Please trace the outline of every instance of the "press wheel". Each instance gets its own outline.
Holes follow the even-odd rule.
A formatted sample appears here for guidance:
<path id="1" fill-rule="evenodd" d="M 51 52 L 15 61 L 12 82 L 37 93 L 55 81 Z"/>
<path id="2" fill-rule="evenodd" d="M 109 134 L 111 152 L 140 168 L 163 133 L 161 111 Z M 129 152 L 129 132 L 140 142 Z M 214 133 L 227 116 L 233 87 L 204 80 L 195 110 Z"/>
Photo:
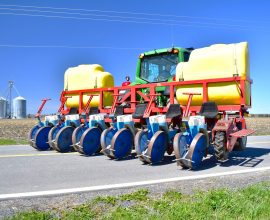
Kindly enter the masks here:
<path id="1" fill-rule="evenodd" d="M 113 137 L 111 143 L 111 148 L 113 156 L 117 159 L 121 159 L 130 155 L 132 150 L 133 144 L 133 136 L 130 130 L 126 128 L 121 128 L 123 129 L 118 130 Z"/>
<path id="2" fill-rule="evenodd" d="M 145 161 L 152 164 L 157 163 L 163 160 L 167 145 L 167 137 L 165 132 L 163 131 L 157 131 L 152 137 L 148 145 L 148 148 L 144 156 L 145 157 Z"/>
<path id="3" fill-rule="evenodd" d="M 57 133 L 55 141 L 55 148 L 60 152 L 68 152 L 72 150 L 72 134 L 74 130 L 74 127 L 70 126 L 66 126 L 66 127 L 61 128 L 59 132 Z"/>
<path id="4" fill-rule="evenodd" d="M 206 151 L 207 145 L 207 139 L 206 135 L 202 133 L 198 133 L 193 139 L 190 145 L 189 150 L 187 154 L 187 158 L 189 159 L 188 168 L 193 169 L 194 169 L 198 168 L 201 164 Z"/>
<path id="5" fill-rule="evenodd" d="M 52 127 L 48 126 L 44 126 L 44 127 L 39 128 L 36 133 L 35 136 L 34 140 L 36 149 L 43 151 L 48 150 L 50 149 L 50 145 L 48 143 L 48 137 L 49 131 L 50 131 Z"/>
<path id="6" fill-rule="evenodd" d="M 80 140 L 80 144 L 79 148 L 81 149 L 82 153 L 89 156 L 100 152 L 101 148 L 100 139 L 101 135 L 101 131 L 100 129 L 96 127 L 91 127 L 93 128 L 89 128 L 85 131 L 84 132 Z"/>

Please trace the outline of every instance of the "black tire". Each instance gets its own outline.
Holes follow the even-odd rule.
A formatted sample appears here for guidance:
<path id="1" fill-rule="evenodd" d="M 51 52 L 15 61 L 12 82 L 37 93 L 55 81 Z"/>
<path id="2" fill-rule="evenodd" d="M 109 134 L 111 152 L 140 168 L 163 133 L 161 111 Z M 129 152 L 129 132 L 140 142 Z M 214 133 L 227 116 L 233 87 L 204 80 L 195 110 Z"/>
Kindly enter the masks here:
<path id="1" fill-rule="evenodd" d="M 236 143 L 235 144 L 233 150 L 236 151 L 242 151 L 246 149 L 247 141 L 247 136 L 244 136 L 246 137 L 238 138 Z M 242 130 L 242 125 L 240 122 L 238 126 L 237 124 L 237 128 L 240 130 Z M 246 130 L 246 127 L 245 128 Z"/>
<path id="2" fill-rule="evenodd" d="M 226 146 L 227 142 L 226 137 L 226 133 L 222 131 L 217 131 L 214 138 L 214 145 L 215 155 L 217 159 L 223 161 L 228 159 L 228 155 L 229 153 Z"/>

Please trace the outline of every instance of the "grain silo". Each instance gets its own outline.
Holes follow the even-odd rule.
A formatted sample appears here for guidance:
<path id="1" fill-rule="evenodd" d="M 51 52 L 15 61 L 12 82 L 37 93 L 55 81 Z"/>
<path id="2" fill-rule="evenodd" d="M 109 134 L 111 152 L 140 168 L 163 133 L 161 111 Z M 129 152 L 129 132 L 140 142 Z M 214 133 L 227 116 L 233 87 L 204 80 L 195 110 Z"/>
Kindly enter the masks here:
<path id="1" fill-rule="evenodd" d="M 19 119 L 26 118 L 26 99 L 22 98 L 24 97 L 19 96 L 13 99 L 13 118 L 15 119 Z"/>
<path id="2" fill-rule="evenodd" d="M 6 99 L 2 97 L 0 97 L 0 119 L 6 118 L 7 116 L 7 105 L 8 103 Z"/>

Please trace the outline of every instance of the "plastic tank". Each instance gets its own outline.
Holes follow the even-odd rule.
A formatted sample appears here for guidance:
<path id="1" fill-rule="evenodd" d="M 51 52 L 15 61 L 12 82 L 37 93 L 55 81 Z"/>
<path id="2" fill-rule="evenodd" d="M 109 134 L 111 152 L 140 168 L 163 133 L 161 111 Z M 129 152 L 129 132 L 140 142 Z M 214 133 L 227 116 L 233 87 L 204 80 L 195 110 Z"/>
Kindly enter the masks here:
<path id="1" fill-rule="evenodd" d="M 97 64 L 88 64 L 84 65 L 80 65 L 76 67 L 69 68 L 65 73 L 64 80 L 64 91 L 76 90 L 80 90 L 96 88 L 106 88 L 114 86 L 114 80 L 113 76 L 109 73 L 104 71 L 103 67 Z M 68 98 L 67 103 L 66 102 L 67 107 L 79 107 L 79 96 L 74 94 L 73 96 L 71 93 L 72 98 Z M 111 94 L 106 91 L 103 96 L 103 100 L 104 106 L 111 106 L 112 104 L 113 98 Z M 99 96 L 94 96 L 90 104 L 91 107 L 97 107 L 99 104 Z M 89 98 L 87 94 L 83 98 L 83 103 L 86 104 Z"/>
<path id="2" fill-rule="evenodd" d="M 186 81 L 191 80 L 197 80 L 221 78 L 232 77 L 236 75 L 240 76 L 242 79 L 246 79 L 246 77 L 250 77 L 249 67 L 248 42 L 240 42 L 242 43 L 230 44 L 218 44 L 203 48 L 193 50 L 191 54 L 188 62 L 178 63 L 176 71 L 176 80 L 182 80 Z M 235 82 L 231 82 L 227 83 L 208 83 L 208 100 L 216 102 L 219 105 L 239 105 L 241 102 L 241 94 Z M 188 96 L 182 93 L 194 92 L 203 94 L 203 90 L 202 85 L 185 85 L 177 88 L 176 97 L 179 103 L 183 105 L 187 105 Z M 245 85 L 246 96 L 245 105 L 250 106 L 250 102 L 251 90 L 250 83 L 246 80 Z M 201 105 L 203 101 L 202 95 L 194 95 L 192 101 L 192 105 Z"/>
<path id="3" fill-rule="evenodd" d="M 16 119 L 21 119 L 26 118 L 26 99 L 22 98 L 24 97 L 19 96 L 13 99 L 13 118 Z"/>
<path id="4" fill-rule="evenodd" d="M 6 118 L 7 116 L 7 107 L 8 103 L 6 99 L 2 97 L 0 97 L 0 119 Z"/>

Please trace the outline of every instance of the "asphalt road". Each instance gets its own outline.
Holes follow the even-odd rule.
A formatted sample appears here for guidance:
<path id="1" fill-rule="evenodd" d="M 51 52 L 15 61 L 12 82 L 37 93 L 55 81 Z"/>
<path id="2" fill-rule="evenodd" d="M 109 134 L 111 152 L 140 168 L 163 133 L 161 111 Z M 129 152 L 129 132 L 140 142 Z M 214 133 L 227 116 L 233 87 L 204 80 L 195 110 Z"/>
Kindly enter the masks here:
<path id="1" fill-rule="evenodd" d="M 217 175 L 235 175 L 243 173 L 250 173 L 251 176 L 254 171 L 270 170 L 270 136 L 253 136 L 248 138 L 248 146 L 247 150 L 240 152 L 231 152 L 229 161 L 222 163 L 217 162 L 214 158 L 210 156 L 203 161 L 202 168 L 196 171 L 184 170 L 176 166 L 172 156 L 167 156 L 164 162 L 154 166 L 148 165 L 143 165 L 136 157 L 131 157 L 125 160 L 116 161 L 100 155 L 89 157 L 82 156 L 77 153 L 68 153 L 64 154 L 53 151 L 42 152 L 36 150 L 29 146 L 0 146 L 0 199 L 16 198 L 39 195 L 45 195 L 96 190 L 110 188 L 110 186 L 119 187 L 144 185 L 156 183 L 169 182 L 195 178 L 205 178 Z"/>

